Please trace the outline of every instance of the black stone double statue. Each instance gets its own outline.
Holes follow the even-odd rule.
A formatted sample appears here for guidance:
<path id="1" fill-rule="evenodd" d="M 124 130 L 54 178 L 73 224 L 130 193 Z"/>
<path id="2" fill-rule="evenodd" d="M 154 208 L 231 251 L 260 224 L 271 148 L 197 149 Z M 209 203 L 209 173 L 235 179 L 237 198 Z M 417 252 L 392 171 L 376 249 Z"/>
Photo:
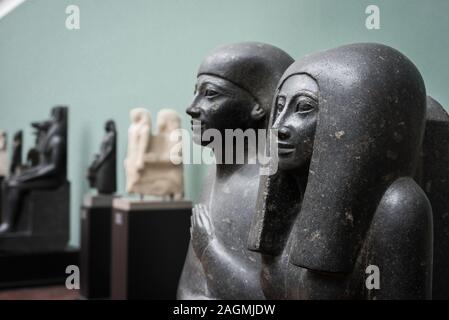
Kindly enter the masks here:
<path id="1" fill-rule="evenodd" d="M 414 179 L 419 163 L 426 118 L 426 90 L 420 73 L 410 60 L 392 48 L 377 44 L 354 44 L 311 55 L 296 62 L 286 71 L 278 85 L 270 125 L 278 131 L 278 146 L 270 152 L 278 155 L 278 172 L 261 180 L 256 212 L 249 237 L 249 248 L 262 254 L 261 284 L 266 298 L 289 299 L 424 299 L 432 296 L 432 277 L 433 235 L 432 210 L 427 196 Z M 379 286 L 373 284 L 370 275 L 378 273 Z"/>
<path id="2" fill-rule="evenodd" d="M 105 125 L 105 134 L 100 149 L 100 153 L 95 155 L 94 161 L 91 164 L 88 169 L 87 176 L 90 187 L 96 188 L 99 194 L 112 194 L 116 192 L 116 145 L 117 135 L 115 123 L 113 120 L 108 120 Z"/>
<path id="3" fill-rule="evenodd" d="M 201 201 L 193 209 L 190 245 L 178 289 L 178 299 L 260 299 L 264 296 L 259 282 L 260 264 L 259 255 L 247 250 L 247 240 L 251 219 L 254 213 L 259 180 L 259 164 L 252 164 L 255 145 L 244 144 L 243 150 L 237 150 L 235 141 L 225 147 L 225 129 L 257 130 L 266 128 L 270 108 L 276 85 L 284 71 L 293 61 L 291 57 L 283 51 L 270 45 L 259 43 L 240 43 L 221 47 L 212 52 L 203 62 L 199 69 L 194 100 L 187 112 L 192 118 L 194 142 L 205 146 L 210 145 L 206 136 L 209 128 L 223 137 L 221 144 L 214 140 L 213 152 L 217 163 L 210 171 L 203 186 Z M 237 152 L 245 160 L 238 164 L 235 158 Z M 231 153 L 233 159 L 228 164 L 225 160 Z"/>
<path id="4" fill-rule="evenodd" d="M 68 111 L 67 107 L 59 106 L 52 109 L 50 119 L 37 123 L 33 123 L 33 127 L 40 128 L 36 149 L 39 156 L 34 165 L 24 167 L 6 180 L 3 184 L 2 192 L 3 196 L 3 219 L 0 229 L 0 251 L 19 251 L 28 252 L 58 250 L 66 247 L 69 235 L 69 183 L 67 179 L 67 125 Z"/>

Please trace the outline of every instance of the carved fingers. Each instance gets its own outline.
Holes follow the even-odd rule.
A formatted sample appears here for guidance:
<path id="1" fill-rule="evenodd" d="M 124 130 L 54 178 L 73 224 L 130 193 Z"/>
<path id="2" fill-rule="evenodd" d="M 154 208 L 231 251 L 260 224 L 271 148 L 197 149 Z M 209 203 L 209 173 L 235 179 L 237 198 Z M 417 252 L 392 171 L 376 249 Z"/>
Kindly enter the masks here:
<path id="1" fill-rule="evenodd" d="M 211 222 L 208 210 L 206 206 L 202 204 L 198 204 L 194 206 L 192 211 L 191 222 L 191 230 L 190 228 L 191 235 L 191 239 L 192 245 L 196 254 L 200 259 L 204 252 L 210 242 L 214 237 L 214 233 L 213 226 Z"/>
<path id="2" fill-rule="evenodd" d="M 204 229 L 205 231 L 208 235 L 212 235 L 213 233 L 213 229 L 211 221 L 209 215 L 207 207 L 203 204 L 199 204 L 195 206 L 196 210 L 196 215 L 200 228 Z"/>

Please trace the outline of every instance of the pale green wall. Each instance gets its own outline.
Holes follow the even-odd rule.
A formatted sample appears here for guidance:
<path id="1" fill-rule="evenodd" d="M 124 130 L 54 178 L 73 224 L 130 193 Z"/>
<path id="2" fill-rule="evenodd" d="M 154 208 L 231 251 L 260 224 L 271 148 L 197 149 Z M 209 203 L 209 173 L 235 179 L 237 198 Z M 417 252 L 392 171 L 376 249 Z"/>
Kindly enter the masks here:
<path id="1" fill-rule="evenodd" d="M 187 128 L 189 123 L 184 111 L 192 97 L 197 67 L 207 52 L 217 45 L 231 42 L 255 40 L 277 45 L 298 58 L 307 53 L 353 42 L 381 42 L 395 47 L 411 58 L 423 73 L 429 93 L 449 107 L 449 17 L 449 0 L 388 0 L 382 1 L 344 0 L 158 0 L 30 0 L 0 21 L 0 127 L 11 134 L 20 127 L 25 129 L 26 149 L 32 142 L 29 127 L 31 121 L 47 117 L 50 107 L 56 104 L 70 105 L 69 154 L 69 177 L 72 182 L 72 243 L 79 243 L 78 209 L 83 195 L 87 190 L 84 174 L 87 165 L 100 142 L 103 123 L 108 117 L 117 120 L 119 135 L 119 160 L 123 160 L 126 148 L 126 135 L 129 108 L 144 106 L 153 112 L 162 107 L 174 108 L 183 114 L 183 126 Z M 188 198 L 196 199 L 202 168 L 189 165 L 186 169 L 186 186 Z M 65 28 L 65 7 L 70 4 L 79 5 L 81 12 L 81 30 L 71 32 Z M 365 7 L 369 4 L 379 5 L 381 12 L 381 30 L 372 31 L 365 29 Z M 119 183 L 123 192 L 124 172 L 120 170 Z"/>

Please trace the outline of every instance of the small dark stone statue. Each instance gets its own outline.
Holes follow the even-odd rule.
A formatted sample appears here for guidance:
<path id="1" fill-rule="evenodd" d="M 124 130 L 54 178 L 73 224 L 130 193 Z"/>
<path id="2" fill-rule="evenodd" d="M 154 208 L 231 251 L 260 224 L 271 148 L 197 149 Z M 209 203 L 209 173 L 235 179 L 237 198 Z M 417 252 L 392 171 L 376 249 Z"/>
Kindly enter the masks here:
<path id="1" fill-rule="evenodd" d="M 426 195 L 413 178 L 418 165 L 426 118 L 426 91 L 422 77 L 411 61 L 398 51 L 380 44 L 353 44 L 307 56 L 291 65 L 281 79 L 276 92 L 270 125 L 278 131 L 278 148 L 269 152 L 277 152 L 279 172 L 261 181 L 256 212 L 249 237 L 249 248 L 262 254 L 261 281 L 265 297 L 271 299 L 426 299 L 432 296 L 432 269 L 433 241 L 432 210 Z"/>
<path id="2" fill-rule="evenodd" d="M 23 170 L 19 173 L 6 180 L 3 186 L 3 206 L 4 220 L 0 227 L 0 234 L 17 231 L 18 221 L 28 217 L 21 217 L 24 210 L 25 196 L 33 191 L 40 190 L 56 190 L 67 182 L 67 107 L 54 107 L 51 112 L 51 119 L 38 123 L 34 123 L 33 127 L 45 128 L 45 134 L 40 136 L 37 148 L 39 155 L 39 161 L 37 165 Z M 66 199 L 52 199 L 56 202 L 64 202 L 69 201 Z M 44 208 L 31 208 L 30 210 L 44 211 Z M 50 206 L 51 202 L 46 204 Z M 52 214 L 59 214 L 55 212 Z"/>
<path id="3" fill-rule="evenodd" d="M 24 131 L 20 130 L 14 134 L 13 141 L 13 146 L 11 163 L 10 168 L 10 176 L 12 176 L 16 174 L 20 171 L 22 164 L 22 159 L 23 137 L 23 132 Z"/>
<path id="4" fill-rule="evenodd" d="M 116 193 L 116 145 L 117 135 L 115 123 L 113 120 L 108 120 L 105 125 L 105 134 L 100 149 L 100 153 L 95 155 L 94 161 L 91 164 L 88 169 L 87 176 L 90 187 L 97 189 L 98 193 L 107 195 Z"/>
<path id="5" fill-rule="evenodd" d="M 254 213 L 259 180 L 259 164 L 251 164 L 251 149 L 257 146 L 246 144 L 240 155 L 246 160 L 238 165 L 235 160 L 237 147 L 234 141 L 229 150 L 217 143 L 213 149 L 217 164 L 210 171 L 203 187 L 201 201 L 193 209 L 190 245 L 178 289 L 178 299 L 262 299 L 263 295 L 259 279 L 261 265 L 259 255 L 247 250 L 247 240 L 251 219 Z M 221 47 L 212 52 L 201 64 L 198 74 L 194 100 L 187 112 L 192 118 L 194 142 L 206 146 L 210 143 L 202 136 L 210 129 L 215 129 L 223 138 L 223 146 L 226 129 L 256 130 L 266 128 L 268 116 L 276 85 L 284 71 L 293 61 L 291 57 L 283 51 L 268 44 L 256 43 L 239 43 Z M 232 162 L 226 163 L 225 158 L 231 154 L 235 156 Z"/>

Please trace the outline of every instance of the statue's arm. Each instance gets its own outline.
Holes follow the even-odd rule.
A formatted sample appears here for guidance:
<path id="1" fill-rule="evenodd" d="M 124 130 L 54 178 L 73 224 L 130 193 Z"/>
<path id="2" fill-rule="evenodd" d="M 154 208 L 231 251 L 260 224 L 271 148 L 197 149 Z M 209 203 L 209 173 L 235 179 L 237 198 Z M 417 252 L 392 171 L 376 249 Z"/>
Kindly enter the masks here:
<path id="1" fill-rule="evenodd" d="M 54 137 L 51 142 L 51 158 L 49 162 L 45 165 L 40 165 L 34 168 L 29 169 L 25 171 L 16 179 L 21 182 L 25 182 L 32 181 L 38 179 L 42 179 L 57 175 L 63 168 L 65 164 L 63 160 L 64 157 L 65 147 L 61 138 L 59 137 Z"/>
<path id="2" fill-rule="evenodd" d="M 92 164 L 91 166 L 91 170 L 98 170 L 104 163 L 112 154 L 114 150 L 115 139 L 115 135 L 110 133 L 107 137 L 106 141 L 104 141 L 105 148 L 104 148 L 102 153 L 98 154 L 98 156 Z"/>
<path id="3" fill-rule="evenodd" d="M 209 288 L 211 293 L 216 296 L 223 297 L 223 299 L 264 299 L 260 282 L 260 270 L 253 264 L 251 264 L 247 261 L 240 259 L 236 256 L 237 252 L 233 252 L 221 244 L 217 238 L 214 238 L 206 249 L 201 260 L 203 266 L 205 270 L 214 270 L 214 275 L 223 275 L 219 278 L 214 280 L 215 284 Z"/>
<path id="4" fill-rule="evenodd" d="M 378 299 L 431 299 L 432 275 L 433 237 L 432 211 L 429 201 L 421 188 L 410 178 L 400 178 L 391 185 L 381 200 L 371 227 L 373 233 L 371 249 L 372 253 L 370 263 L 379 266 L 380 282 L 380 289 L 367 293 L 373 295 Z"/>
<path id="5" fill-rule="evenodd" d="M 207 209 L 204 205 L 201 204 L 194 207 L 192 218 L 192 245 L 207 275 L 209 270 L 213 270 L 214 278 L 211 280 L 206 276 L 207 281 L 212 281 L 213 285 L 208 286 L 209 290 L 213 296 L 219 297 L 222 299 L 263 299 L 263 296 L 260 281 L 260 270 L 255 262 L 252 264 L 250 259 L 243 259 L 238 256 L 243 253 L 224 246 L 214 233 Z"/>
<path id="6" fill-rule="evenodd" d="M 92 172 L 96 171 L 99 167 L 97 163 L 98 163 L 98 158 L 99 160 L 100 156 L 99 154 L 95 154 L 94 157 L 94 159 L 88 168 L 88 172 Z"/>
<path id="7" fill-rule="evenodd" d="M 205 274 L 201 264 L 194 252 L 191 242 L 190 241 L 186 258 L 180 279 L 177 292 L 177 299 L 182 300 L 209 300 L 213 299 L 207 289 L 207 283 Z"/>

